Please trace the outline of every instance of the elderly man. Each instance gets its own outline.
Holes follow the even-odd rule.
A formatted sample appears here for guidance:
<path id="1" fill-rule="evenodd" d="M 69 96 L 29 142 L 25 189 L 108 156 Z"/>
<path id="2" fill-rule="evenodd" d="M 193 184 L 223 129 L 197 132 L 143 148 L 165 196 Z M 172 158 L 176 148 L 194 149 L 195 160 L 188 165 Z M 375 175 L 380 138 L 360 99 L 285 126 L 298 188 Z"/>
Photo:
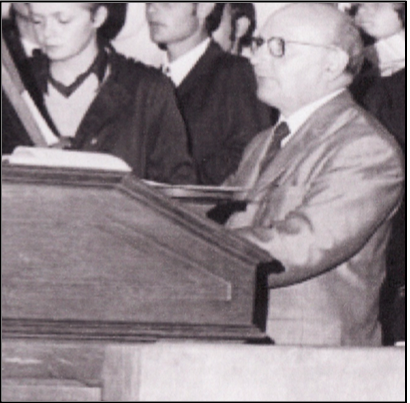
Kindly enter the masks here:
<path id="1" fill-rule="evenodd" d="M 257 77 L 259 99 L 281 111 L 279 123 L 274 130 L 263 131 L 247 148 L 237 173 L 227 181 L 226 185 L 243 186 L 249 189 L 247 210 L 234 214 L 226 225 L 267 251 L 285 267 L 285 272 L 269 277 L 270 296 L 267 333 L 279 344 L 351 346 L 378 346 L 382 343 L 378 315 L 379 290 L 385 275 L 385 252 L 390 233 L 391 220 L 399 206 L 402 198 L 404 173 L 401 153 L 393 137 L 353 102 L 346 89 L 361 66 L 362 47 L 359 34 L 347 16 L 330 6 L 317 3 L 297 3 L 286 7 L 271 16 L 262 31 L 260 38 L 255 38 L 253 62 Z"/>

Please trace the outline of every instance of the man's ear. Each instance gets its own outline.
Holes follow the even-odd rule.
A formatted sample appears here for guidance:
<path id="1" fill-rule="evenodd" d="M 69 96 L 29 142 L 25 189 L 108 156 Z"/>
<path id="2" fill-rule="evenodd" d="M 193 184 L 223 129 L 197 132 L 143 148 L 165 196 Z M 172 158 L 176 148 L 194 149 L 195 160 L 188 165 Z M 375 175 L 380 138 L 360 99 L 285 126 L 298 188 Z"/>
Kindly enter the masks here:
<path id="1" fill-rule="evenodd" d="M 198 5 L 197 10 L 197 17 L 198 17 L 200 21 L 205 21 L 207 17 L 211 14 L 215 7 L 217 3 L 195 3 Z"/>
<path id="2" fill-rule="evenodd" d="M 329 52 L 326 62 L 326 72 L 333 78 L 337 78 L 344 74 L 346 70 L 349 63 L 349 55 L 343 50 L 339 48 L 335 48 L 333 52 Z"/>
<path id="3" fill-rule="evenodd" d="M 251 22 L 247 17 L 243 16 L 236 21 L 236 38 L 234 39 L 240 39 L 244 37 L 248 31 L 251 24 Z"/>
<path id="4" fill-rule="evenodd" d="M 96 29 L 100 28 L 106 21 L 108 17 L 108 11 L 107 7 L 103 6 L 99 6 L 92 16 L 93 24 Z"/>

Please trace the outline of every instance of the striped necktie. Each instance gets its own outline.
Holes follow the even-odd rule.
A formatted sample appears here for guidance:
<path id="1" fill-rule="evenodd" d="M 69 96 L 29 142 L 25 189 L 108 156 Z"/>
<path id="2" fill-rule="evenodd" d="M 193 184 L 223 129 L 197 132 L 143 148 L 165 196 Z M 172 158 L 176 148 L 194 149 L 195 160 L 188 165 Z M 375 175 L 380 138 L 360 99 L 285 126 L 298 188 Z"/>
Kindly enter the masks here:
<path id="1" fill-rule="evenodd" d="M 269 147 L 261 164 L 260 172 L 265 171 L 268 166 L 274 159 L 277 155 L 281 149 L 282 143 L 291 133 L 288 125 L 286 122 L 282 122 L 275 128 L 274 133 L 273 139 Z"/>

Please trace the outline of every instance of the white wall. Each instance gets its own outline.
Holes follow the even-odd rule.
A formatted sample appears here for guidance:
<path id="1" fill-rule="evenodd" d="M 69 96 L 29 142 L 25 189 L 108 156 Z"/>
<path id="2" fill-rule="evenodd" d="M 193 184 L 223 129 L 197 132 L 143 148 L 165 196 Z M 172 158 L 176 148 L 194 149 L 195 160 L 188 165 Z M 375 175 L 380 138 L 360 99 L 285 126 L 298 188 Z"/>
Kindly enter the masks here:
<path id="1" fill-rule="evenodd" d="M 157 46 L 152 43 L 149 37 L 148 27 L 145 18 L 145 3 L 128 3 L 128 13 L 125 27 L 113 43 L 117 50 L 127 56 L 144 62 L 151 65 L 158 66 L 163 62 L 163 52 L 159 50 Z M 264 3 L 255 3 L 257 12 L 258 26 L 262 26 L 271 13 L 289 3 L 270 2 Z M 10 4 L 10 2 L 2 2 L 2 16 L 7 15 Z"/>

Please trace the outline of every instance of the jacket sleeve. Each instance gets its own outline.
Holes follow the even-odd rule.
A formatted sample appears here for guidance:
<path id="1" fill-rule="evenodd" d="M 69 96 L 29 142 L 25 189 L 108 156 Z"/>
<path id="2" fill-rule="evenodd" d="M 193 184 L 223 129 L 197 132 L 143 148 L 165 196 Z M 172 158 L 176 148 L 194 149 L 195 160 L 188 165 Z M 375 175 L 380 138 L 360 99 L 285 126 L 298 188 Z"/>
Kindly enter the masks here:
<path id="1" fill-rule="evenodd" d="M 174 184 L 193 184 L 197 183 L 197 178 L 193 160 L 188 151 L 188 140 L 185 125 L 181 115 L 178 109 L 173 88 L 169 81 L 165 77 L 159 76 L 155 86 L 152 87 L 147 107 L 149 111 L 148 134 L 149 132 L 147 163 L 147 178 L 155 181 Z"/>
<path id="2" fill-rule="evenodd" d="M 272 257 L 280 261 L 287 268 L 286 272 L 272 278 L 272 287 L 281 287 L 301 282 L 320 274 L 349 260 L 362 249 L 381 225 L 391 218 L 400 205 L 403 192 L 404 169 L 399 151 L 388 143 L 372 136 L 367 136 L 344 145 L 337 150 L 333 150 L 333 154 L 309 186 L 299 206 L 290 211 L 282 221 L 272 221 L 270 225 L 262 224 L 258 227 L 241 229 L 238 232 L 270 253 Z"/>
<path id="3" fill-rule="evenodd" d="M 256 80 L 251 66 L 247 60 L 236 59 L 234 63 L 223 67 L 219 81 L 224 88 L 218 90 L 223 100 L 220 105 L 219 117 L 223 122 L 223 145 L 204 159 L 199 168 L 204 183 L 211 183 L 220 184 L 230 175 L 236 171 L 241 160 L 244 149 L 258 133 L 272 125 L 271 115 L 273 111 L 257 99 Z"/>
<path id="4" fill-rule="evenodd" d="M 33 146 L 33 143 L 28 134 L 24 126 L 21 122 L 8 97 L 2 89 L 2 155 L 11 154 L 16 147 L 21 146 Z"/>

